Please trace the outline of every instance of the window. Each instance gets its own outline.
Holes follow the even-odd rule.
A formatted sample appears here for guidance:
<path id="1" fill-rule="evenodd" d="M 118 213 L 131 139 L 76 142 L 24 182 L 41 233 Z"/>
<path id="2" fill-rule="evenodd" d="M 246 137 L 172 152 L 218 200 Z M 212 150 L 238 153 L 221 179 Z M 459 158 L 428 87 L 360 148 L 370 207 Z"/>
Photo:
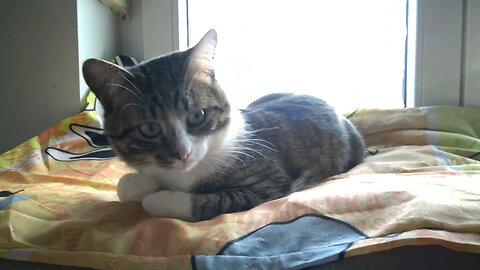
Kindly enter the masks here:
<path id="1" fill-rule="evenodd" d="M 219 35 L 216 62 L 217 78 L 235 105 L 244 107 L 254 99 L 271 92 L 294 92 L 314 95 L 326 100 L 342 111 L 347 111 L 360 107 L 404 107 L 404 89 L 407 1 L 363 0 L 325 1 L 315 0 L 234 0 L 230 1 L 214 0 L 188 0 L 188 20 L 190 45 L 194 44 L 211 28 L 215 28 Z"/>

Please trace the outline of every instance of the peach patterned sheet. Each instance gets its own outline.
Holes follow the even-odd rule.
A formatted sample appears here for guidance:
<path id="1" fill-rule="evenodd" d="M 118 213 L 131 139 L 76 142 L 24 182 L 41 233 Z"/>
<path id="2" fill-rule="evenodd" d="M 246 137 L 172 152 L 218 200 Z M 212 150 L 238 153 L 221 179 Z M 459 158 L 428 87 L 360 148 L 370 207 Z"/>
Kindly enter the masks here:
<path id="1" fill-rule="evenodd" d="M 185 269 L 258 268 L 295 269 L 337 260 L 345 256 L 354 256 L 409 245 L 439 245 L 459 251 L 480 253 L 480 110 L 454 107 L 424 107 L 420 108 L 385 110 L 359 109 L 351 118 L 365 137 L 370 153 L 364 162 L 345 174 L 336 176 L 312 188 L 259 206 L 249 211 L 221 216 L 209 221 L 190 223 L 172 219 L 149 217 L 137 203 L 120 203 L 115 191 L 118 178 L 132 170 L 115 157 L 102 133 L 96 114 L 92 112 L 84 112 L 62 121 L 42 133 L 0 156 L 0 258 L 104 269 L 132 269 L 140 266 L 144 269 Z"/>

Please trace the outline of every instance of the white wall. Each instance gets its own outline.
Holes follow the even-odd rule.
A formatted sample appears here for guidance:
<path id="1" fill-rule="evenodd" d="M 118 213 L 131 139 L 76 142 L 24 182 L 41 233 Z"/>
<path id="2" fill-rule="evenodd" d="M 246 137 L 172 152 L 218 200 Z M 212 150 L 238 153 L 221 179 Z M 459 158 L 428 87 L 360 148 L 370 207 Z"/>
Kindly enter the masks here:
<path id="1" fill-rule="evenodd" d="M 79 80 L 76 20 L 76 1 L 54 0 L 45 1 L 31 0 L 1 0 L 0 5 L 0 58 L 2 62 L 0 66 L 0 152 L 3 152 L 44 130 L 61 119 L 78 112 L 80 108 L 79 99 Z"/>
<path id="2" fill-rule="evenodd" d="M 120 22 L 120 53 L 135 58 L 139 61 L 143 59 L 144 54 L 143 45 L 143 31 L 142 8 L 142 1 L 138 0 L 132 0 L 130 5 L 129 16 L 128 20 Z"/>
<path id="3" fill-rule="evenodd" d="M 179 39 L 181 38 L 178 34 L 179 29 L 178 14 L 178 0 L 131 0 L 131 6 L 130 17 L 129 21 L 121 23 L 121 53 L 125 55 L 135 57 L 138 61 L 146 60 L 180 49 Z M 185 24 L 180 24 L 180 27 L 185 27 Z"/>
<path id="4" fill-rule="evenodd" d="M 81 73 L 81 65 L 86 58 L 93 57 L 109 59 L 118 54 L 119 34 L 118 25 L 112 12 L 97 0 L 1 0 L 0 5 L 0 58 L 3 62 L 0 66 L 0 153 L 10 149 L 41 132 L 60 120 L 80 112 L 80 99 L 87 89 Z"/>
<path id="5" fill-rule="evenodd" d="M 119 51 L 119 44 L 120 40 L 119 35 L 119 26 L 113 13 L 110 8 L 102 4 L 97 0 L 77 0 L 77 16 L 78 38 L 79 72 L 80 83 L 79 87 L 80 93 L 79 91 L 80 98 L 83 98 L 87 91 L 88 87 L 83 79 L 83 76 L 81 72 L 81 67 L 84 61 L 93 57 L 108 60 L 117 55 Z"/>

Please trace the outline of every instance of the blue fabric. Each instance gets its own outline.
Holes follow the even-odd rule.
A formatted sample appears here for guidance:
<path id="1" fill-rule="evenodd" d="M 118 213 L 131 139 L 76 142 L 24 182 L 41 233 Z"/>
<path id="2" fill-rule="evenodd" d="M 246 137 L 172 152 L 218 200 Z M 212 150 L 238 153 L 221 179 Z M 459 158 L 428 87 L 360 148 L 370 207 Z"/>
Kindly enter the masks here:
<path id="1" fill-rule="evenodd" d="M 17 195 L 13 195 L 3 199 L 0 199 L 0 210 L 6 208 L 12 204 L 22 201 L 27 200 L 32 198 L 32 196 Z"/>
<path id="2" fill-rule="evenodd" d="M 325 216 L 305 215 L 289 222 L 269 224 L 247 235 L 233 241 L 224 246 L 216 256 L 194 256 L 192 261 L 196 269 L 299 269 L 338 260 L 349 246 L 356 241 L 367 238 L 368 237 L 349 224 Z"/>

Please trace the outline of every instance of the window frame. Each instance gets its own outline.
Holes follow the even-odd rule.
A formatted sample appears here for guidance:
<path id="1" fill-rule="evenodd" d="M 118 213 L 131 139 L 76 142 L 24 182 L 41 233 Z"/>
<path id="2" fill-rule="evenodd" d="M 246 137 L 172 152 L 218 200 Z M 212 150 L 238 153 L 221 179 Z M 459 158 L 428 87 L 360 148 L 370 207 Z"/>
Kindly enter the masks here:
<path id="1" fill-rule="evenodd" d="M 465 34 L 463 30 L 465 22 L 465 11 L 464 0 L 409 0 L 409 29 L 413 29 L 414 34 L 409 36 L 408 48 L 411 50 L 407 53 L 407 106 L 455 105 L 463 105 L 463 90 L 464 44 Z"/>

